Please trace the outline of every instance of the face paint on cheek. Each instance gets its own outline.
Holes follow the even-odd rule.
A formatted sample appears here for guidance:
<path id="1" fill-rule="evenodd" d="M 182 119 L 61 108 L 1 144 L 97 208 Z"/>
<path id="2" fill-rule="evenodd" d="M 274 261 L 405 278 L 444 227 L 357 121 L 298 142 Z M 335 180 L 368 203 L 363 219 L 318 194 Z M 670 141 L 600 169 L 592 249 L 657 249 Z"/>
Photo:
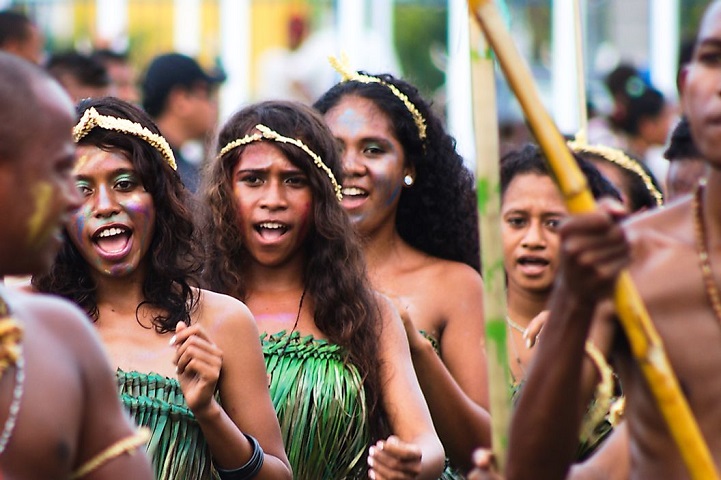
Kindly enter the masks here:
<path id="1" fill-rule="evenodd" d="M 141 217 L 144 221 L 135 225 L 136 229 L 135 233 L 138 234 L 138 239 L 142 242 L 148 240 L 153 230 L 153 223 L 154 205 L 143 196 L 149 195 L 145 192 L 140 193 L 136 193 L 124 200 L 120 202 L 122 208 L 134 217 Z"/>
<path id="2" fill-rule="evenodd" d="M 78 243 L 82 242 L 83 238 L 84 231 L 87 220 L 91 218 L 92 214 L 91 208 L 87 205 L 83 205 L 72 217 L 71 222 L 74 227 L 75 238 Z M 71 230 L 68 228 L 69 232 Z"/>
<path id="3" fill-rule="evenodd" d="M 308 201 L 304 206 L 300 213 L 300 220 L 299 224 L 300 238 L 304 240 L 311 228 L 312 208 L 312 203 Z"/>
<path id="4" fill-rule="evenodd" d="M 51 209 L 51 201 L 53 190 L 52 186 L 46 182 L 41 182 L 32 187 L 32 193 L 34 200 L 34 210 L 28 221 L 28 245 L 34 245 L 39 243 L 42 238 L 41 234 L 51 226 L 47 222 L 48 213 Z"/>
<path id="5" fill-rule="evenodd" d="M 355 136 L 360 131 L 364 124 L 364 119 L 352 108 L 346 108 L 338 117 L 338 122 L 340 126 L 344 129 L 346 129 L 351 136 Z"/>
<path id="6" fill-rule="evenodd" d="M 389 207 L 393 203 L 400 193 L 402 187 L 393 183 L 386 175 L 377 175 L 374 181 L 376 190 L 383 195 L 384 199 L 382 205 L 385 207 Z"/>
<path id="7" fill-rule="evenodd" d="M 399 185 L 397 185 L 393 190 L 387 201 L 385 206 L 391 206 L 394 202 L 399 196 L 403 188 Z"/>

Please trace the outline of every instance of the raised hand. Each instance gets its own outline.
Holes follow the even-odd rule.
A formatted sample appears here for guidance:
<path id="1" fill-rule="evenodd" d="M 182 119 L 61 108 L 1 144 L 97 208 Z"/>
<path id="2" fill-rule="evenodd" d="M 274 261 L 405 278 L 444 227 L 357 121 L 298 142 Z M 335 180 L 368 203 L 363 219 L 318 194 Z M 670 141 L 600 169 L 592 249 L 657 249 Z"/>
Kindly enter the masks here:
<path id="1" fill-rule="evenodd" d="M 475 451 L 473 455 L 473 460 L 474 468 L 467 475 L 468 480 L 503 480 L 503 477 L 496 472 L 494 456 L 491 450 L 481 448 Z"/>
<path id="2" fill-rule="evenodd" d="M 215 401 L 214 396 L 222 365 L 222 352 L 212 341 L 205 330 L 198 323 L 188 327 L 183 321 L 177 324 L 175 335 L 171 338 L 170 345 L 177 347 L 173 361 L 176 366 L 177 376 L 187 404 L 196 416 L 205 412 Z"/>
<path id="3" fill-rule="evenodd" d="M 421 467 L 422 453 L 420 448 L 416 445 L 404 442 L 395 436 L 391 436 L 386 440 L 380 440 L 374 445 L 369 448 L 368 464 L 369 468 L 368 474 L 371 479 L 379 480 L 402 479 L 414 479 L 421 473 Z"/>
<path id="4" fill-rule="evenodd" d="M 599 204 L 599 208 L 595 212 L 571 217 L 563 224 L 559 232 L 561 237 L 561 267 L 559 271 L 560 279 L 565 283 L 568 290 L 573 291 L 580 297 L 590 301 L 594 301 L 611 294 L 618 274 L 630 262 L 630 248 L 622 228 L 617 221 L 627 213 L 618 202 L 603 199 Z"/>

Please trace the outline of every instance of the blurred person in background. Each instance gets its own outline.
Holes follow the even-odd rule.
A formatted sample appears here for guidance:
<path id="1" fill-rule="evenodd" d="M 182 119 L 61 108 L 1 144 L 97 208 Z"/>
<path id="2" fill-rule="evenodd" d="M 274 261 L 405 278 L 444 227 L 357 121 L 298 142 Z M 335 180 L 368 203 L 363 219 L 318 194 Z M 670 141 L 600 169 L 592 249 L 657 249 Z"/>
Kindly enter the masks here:
<path id="1" fill-rule="evenodd" d="M 195 159 L 191 159 L 189 155 L 184 155 L 184 147 L 192 141 L 206 142 L 215 128 L 218 118 L 218 108 L 217 93 L 218 87 L 225 79 L 225 75 L 220 72 L 205 72 L 193 58 L 177 53 L 170 53 L 155 57 L 147 69 L 141 87 L 143 100 L 141 105 L 154 120 L 172 148 L 178 167 L 178 172 L 185 186 L 194 194 L 198 190 L 200 164 L 204 155 L 200 155 Z"/>
<path id="2" fill-rule="evenodd" d="M 45 66 L 46 70 L 62 85 L 75 103 L 87 98 L 97 98 L 109 95 L 111 91 L 111 81 L 105 66 L 97 60 L 87 55 L 74 51 L 68 51 L 54 54 L 49 58 Z"/>
<path id="3" fill-rule="evenodd" d="M 36 64 L 41 64 L 44 54 L 44 36 L 38 27 L 24 14 L 11 10 L 0 11 L 0 50 L 18 56 Z"/>
<path id="4" fill-rule="evenodd" d="M 111 88 L 110 95 L 133 104 L 139 104 L 140 100 L 140 94 L 137 82 L 137 74 L 135 68 L 131 62 L 127 52 L 118 52 L 108 49 L 100 49 L 93 52 L 92 57 L 104 65 L 110 78 L 111 84 Z"/>

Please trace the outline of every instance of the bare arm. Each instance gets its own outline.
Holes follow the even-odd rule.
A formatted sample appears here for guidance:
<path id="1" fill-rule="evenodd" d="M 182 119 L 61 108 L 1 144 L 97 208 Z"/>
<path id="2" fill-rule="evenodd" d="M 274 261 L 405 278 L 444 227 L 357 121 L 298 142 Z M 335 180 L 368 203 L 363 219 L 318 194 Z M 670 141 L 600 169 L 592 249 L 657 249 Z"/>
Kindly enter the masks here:
<path id="1" fill-rule="evenodd" d="M 437 294 L 447 307 L 447 325 L 441 336 L 441 349 L 443 360 L 439 357 L 428 341 L 420 335 L 402 304 L 398 304 L 409 341 L 412 358 L 416 374 L 446 453 L 455 466 L 468 470 L 472 467 L 471 456 L 476 448 L 490 446 L 490 417 L 481 400 L 487 397 L 483 326 L 482 282 L 479 275 L 469 268 L 450 283 Z"/>
<path id="2" fill-rule="evenodd" d="M 385 441 L 381 441 L 370 448 L 368 461 L 370 467 L 369 476 L 378 479 L 394 478 L 421 479 L 435 479 L 440 476 L 444 463 L 444 451 L 434 429 L 430 414 L 414 372 L 407 340 L 400 320 L 396 311 L 385 298 L 378 298 L 383 318 L 383 328 L 380 338 L 381 370 L 381 381 L 383 385 L 383 403 L 394 435 Z"/>
<path id="3" fill-rule="evenodd" d="M 291 471 L 285 452 L 276 415 L 271 402 L 267 386 L 267 378 L 257 328 L 250 312 L 243 304 L 232 298 L 203 292 L 207 303 L 213 302 L 214 306 L 207 309 L 209 333 L 199 324 L 177 330 L 175 342 L 179 345 L 178 356 L 179 376 L 186 400 L 196 416 L 217 467 L 228 470 L 240 468 L 250 460 L 252 453 L 252 445 L 244 433 L 256 438 L 265 454 L 262 468 L 255 479 L 271 479 L 291 478 Z M 216 401 L 214 395 L 216 382 L 219 388 L 222 406 Z M 213 339 L 218 339 L 217 346 L 211 339 L 211 331 Z"/>

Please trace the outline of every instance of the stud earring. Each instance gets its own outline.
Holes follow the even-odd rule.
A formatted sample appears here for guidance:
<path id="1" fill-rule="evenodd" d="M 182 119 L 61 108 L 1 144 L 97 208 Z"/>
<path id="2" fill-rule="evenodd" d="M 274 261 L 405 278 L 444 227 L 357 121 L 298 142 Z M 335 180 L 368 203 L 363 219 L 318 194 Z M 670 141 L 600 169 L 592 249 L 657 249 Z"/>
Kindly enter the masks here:
<path id="1" fill-rule="evenodd" d="M 404 184 L 408 187 L 412 186 L 414 182 L 414 178 L 409 174 L 408 174 L 404 176 L 403 180 Z"/>

